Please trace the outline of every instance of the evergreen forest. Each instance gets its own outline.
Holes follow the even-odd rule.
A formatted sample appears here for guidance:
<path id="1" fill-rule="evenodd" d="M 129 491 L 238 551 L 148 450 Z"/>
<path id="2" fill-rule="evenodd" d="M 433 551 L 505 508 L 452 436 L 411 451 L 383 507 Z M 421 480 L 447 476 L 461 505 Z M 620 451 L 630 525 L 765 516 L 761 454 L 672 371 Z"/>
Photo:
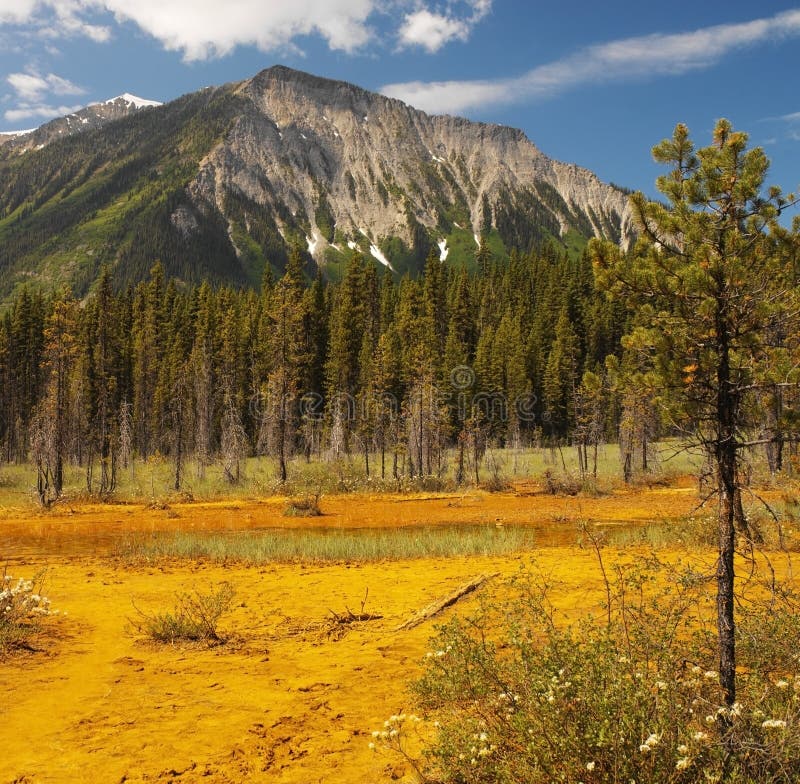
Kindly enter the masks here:
<path id="1" fill-rule="evenodd" d="M 134 459 L 165 458 L 174 466 L 174 489 L 185 483 L 188 463 L 202 476 L 206 466 L 221 465 L 228 482 L 237 483 L 244 458 L 266 454 L 275 459 L 278 480 L 288 479 L 291 457 L 319 460 L 359 455 L 369 476 L 388 478 L 452 475 L 457 482 L 481 482 L 480 465 L 487 446 L 576 445 L 582 474 L 596 473 L 598 443 L 619 441 L 625 478 L 647 468 L 655 440 L 673 433 L 658 412 L 659 384 L 647 370 L 647 357 L 620 339 L 635 325 L 635 311 L 623 298 L 601 288 L 588 251 L 574 258 L 551 245 L 498 261 L 482 242 L 471 270 L 442 263 L 433 251 L 421 276 L 398 279 L 355 251 L 339 283 L 309 276 L 299 249 L 290 254 L 284 275 L 276 280 L 268 271 L 260 290 L 178 285 L 157 262 L 146 281 L 118 292 L 105 269 L 89 297 L 79 302 L 66 290 L 54 296 L 23 288 L 0 319 L 0 451 L 3 462 L 31 462 L 36 465 L 40 501 L 48 503 L 62 494 L 65 463 L 84 467 L 88 492 L 104 495 L 114 491 L 119 469 Z M 790 410 L 787 393 L 766 403 L 774 415 L 764 419 L 772 468 L 781 466 L 784 441 L 791 444 L 784 412 Z"/>

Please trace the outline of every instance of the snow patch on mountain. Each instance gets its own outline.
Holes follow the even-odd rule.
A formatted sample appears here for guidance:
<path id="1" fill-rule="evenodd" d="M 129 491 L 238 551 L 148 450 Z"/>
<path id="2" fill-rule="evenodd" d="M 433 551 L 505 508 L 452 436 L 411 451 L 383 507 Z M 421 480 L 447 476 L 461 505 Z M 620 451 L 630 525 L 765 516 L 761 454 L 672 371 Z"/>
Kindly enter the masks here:
<path id="1" fill-rule="evenodd" d="M 372 256 L 382 264 L 395 273 L 395 270 L 389 261 L 376 245 L 372 244 L 370 246 L 370 252 Z"/>
<path id="2" fill-rule="evenodd" d="M 153 107 L 162 106 L 161 102 L 144 99 L 126 92 L 121 95 L 99 103 L 107 104 L 111 104 L 119 100 L 123 101 L 138 108 Z"/>

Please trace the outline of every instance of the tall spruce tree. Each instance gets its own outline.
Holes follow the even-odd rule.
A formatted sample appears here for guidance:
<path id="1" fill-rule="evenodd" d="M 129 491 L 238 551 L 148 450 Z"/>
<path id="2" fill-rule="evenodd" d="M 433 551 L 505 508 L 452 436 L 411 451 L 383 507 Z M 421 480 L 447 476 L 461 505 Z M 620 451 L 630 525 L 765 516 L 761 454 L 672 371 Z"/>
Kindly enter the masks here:
<path id="1" fill-rule="evenodd" d="M 298 405 L 304 358 L 302 329 L 304 319 L 302 257 L 295 247 L 290 254 L 284 276 L 276 284 L 272 293 L 269 317 L 272 327 L 270 371 L 267 384 L 269 404 L 266 413 L 271 423 L 270 440 L 272 451 L 278 461 L 279 480 L 284 483 L 288 478 L 287 463 L 293 449 L 296 438 L 298 414 Z"/>
<path id="2" fill-rule="evenodd" d="M 40 501 L 45 505 L 62 495 L 64 481 L 64 464 L 66 457 L 68 423 L 71 405 L 70 382 L 77 351 L 76 340 L 76 303 L 67 296 L 56 299 L 45 322 L 43 368 L 45 372 L 44 394 L 37 408 L 33 437 L 34 454 L 38 472 L 38 490 Z"/>

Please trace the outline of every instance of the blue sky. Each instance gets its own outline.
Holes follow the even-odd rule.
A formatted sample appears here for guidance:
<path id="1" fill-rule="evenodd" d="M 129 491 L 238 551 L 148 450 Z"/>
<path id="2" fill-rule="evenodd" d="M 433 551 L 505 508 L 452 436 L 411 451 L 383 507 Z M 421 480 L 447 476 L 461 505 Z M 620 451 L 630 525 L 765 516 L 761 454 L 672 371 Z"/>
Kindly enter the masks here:
<path id="1" fill-rule="evenodd" d="M 653 182 L 660 170 L 650 159 L 650 148 L 681 122 L 688 124 L 698 144 L 706 144 L 716 118 L 727 117 L 773 160 L 769 181 L 789 191 L 800 189 L 800 6 L 787 2 L 683 2 L 660 3 L 493 0 L 81 0 L 0 0 L 0 130 L 24 130 L 89 103 L 127 92 L 163 102 L 202 87 L 246 78 L 277 62 L 398 97 L 425 110 L 520 127 L 545 154 L 590 168 L 605 180 L 654 193 Z"/>

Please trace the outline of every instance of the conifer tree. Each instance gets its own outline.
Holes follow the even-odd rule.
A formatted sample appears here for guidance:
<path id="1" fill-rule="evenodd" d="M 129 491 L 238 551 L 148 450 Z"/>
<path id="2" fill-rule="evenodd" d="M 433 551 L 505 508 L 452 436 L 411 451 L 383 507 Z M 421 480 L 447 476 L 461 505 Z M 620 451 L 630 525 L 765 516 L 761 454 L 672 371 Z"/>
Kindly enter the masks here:
<path id="1" fill-rule="evenodd" d="M 301 372 L 303 357 L 302 328 L 303 324 L 303 287 L 302 260 L 298 249 L 294 248 L 289 257 L 285 274 L 276 285 L 272 294 L 269 316 L 272 326 L 270 371 L 267 384 L 268 396 L 268 409 L 266 413 L 271 423 L 270 441 L 273 453 L 278 458 L 279 481 L 285 482 L 288 476 L 287 462 L 294 445 L 298 416 L 297 405 L 300 394 Z"/>
<path id="2" fill-rule="evenodd" d="M 5 318 L 0 318 L 0 458 L 10 462 L 10 424 L 9 419 L 11 411 L 12 392 L 11 387 L 10 348 L 10 323 L 7 313 Z"/>
<path id="3" fill-rule="evenodd" d="M 9 421 L 10 453 L 13 459 L 20 461 L 26 459 L 28 426 L 33 409 L 39 398 L 41 390 L 45 309 L 43 299 L 39 293 L 31 293 L 24 286 L 12 309 L 10 320 L 9 374 L 11 379 Z"/>
<path id="4" fill-rule="evenodd" d="M 366 318 L 366 306 L 364 298 L 365 268 L 364 259 L 358 254 L 354 254 L 348 266 L 343 280 L 334 299 L 330 318 L 329 349 L 325 370 L 327 401 L 331 425 L 333 453 L 342 449 L 349 455 L 351 430 L 354 423 L 360 371 L 359 361 Z"/>
<path id="5" fill-rule="evenodd" d="M 33 437 L 33 448 L 38 476 L 37 486 L 40 501 L 44 506 L 62 495 L 66 452 L 68 419 L 70 414 L 70 378 L 76 356 L 76 306 L 74 301 L 65 297 L 56 300 L 45 322 L 43 368 L 45 374 L 44 395 L 37 408 Z"/>
<path id="6" fill-rule="evenodd" d="M 100 476 L 99 493 L 104 495 L 114 490 L 116 483 L 116 472 L 118 425 L 118 379 L 120 371 L 120 357 L 121 349 L 118 331 L 118 322 L 115 316 L 117 304 L 113 295 L 109 270 L 104 267 L 97 285 L 95 295 L 86 311 L 85 318 L 91 322 L 91 401 L 89 415 L 90 439 L 100 459 Z"/>
<path id="7" fill-rule="evenodd" d="M 214 379 L 216 344 L 217 338 L 215 312 L 215 302 L 210 286 L 206 281 L 202 283 L 196 295 L 196 309 L 194 319 L 194 336 L 189 365 L 194 394 L 194 432 L 195 454 L 198 478 L 204 478 L 206 467 L 210 464 L 213 445 L 214 399 Z"/>
<path id="8" fill-rule="evenodd" d="M 544 408 L 549 416 L 548 426 L 553 436 L 560 438 L 566 436 L 574 422 L 574 398 L 579 378 L 580 362 L 578 338 L 572 326 L 566 304 L 561 309 L 556 325 L 555 338 L 551 347 L 544 373 L 543 384 Z"/>
<path id="9" fill-rule="evenodd" d="M 677 125 L 672 136 L 653 147 L 654 160 L 671 168 L 668 174 L 659 177 L 656 184 L 668 203 L 649 201 L 641 192 L 631 199 L 644 243 L 626 258 L 607 243 L 593 242 L 591 251 L 604 281 L 639 306 L 638 324 L 628 341 L 649 353 L 663 389 L 667 414 L 689 441 L 701 446 L 710 457 L 716 479 L 718 556 L 717 569 L 717 626 L 719 649 L 719 679 L 724 705 L 730 709 L 736 699 L 736 631 L 734 594 L 737 504 L 743 458 L 758 427 L 750 401 L 758 389 L 797 383 L 797 362 L 785 363 L 785 347 L 771 345 L 771 326 L 779 319 L 796 333 L 799 308 L 796 280 L 783 248 L 798 249 L 798 221 L 790 233 L 777 219 L 792 198 L 785 198 L 777 187 L 763 188 L 769 162 L 761 148 L 747 149 L 748 135 L 735 131 L 727 120 L 717 122 L 710 146 L 696 150 L 685 125 Z M 735 741 L 729 712 L 724 712 L 717 725 L 729 751 Z"/>
<path id="10" fill-rule="evenodd" d="M 157 448 L 161 440 L 162 422 L 162 412 L 156 398 L 160 369 L 160 361 L 163 356 L 165 314 L 164 309 L 164 268 L 158 263 L 152 267 L 150 281 L 138 287 L 135 297 L 133 319 L 134 326 L 132 338 L 133 380 L 133 411 L 136 445 L 136 450 L 141 456 L 147 457 Z"/>

